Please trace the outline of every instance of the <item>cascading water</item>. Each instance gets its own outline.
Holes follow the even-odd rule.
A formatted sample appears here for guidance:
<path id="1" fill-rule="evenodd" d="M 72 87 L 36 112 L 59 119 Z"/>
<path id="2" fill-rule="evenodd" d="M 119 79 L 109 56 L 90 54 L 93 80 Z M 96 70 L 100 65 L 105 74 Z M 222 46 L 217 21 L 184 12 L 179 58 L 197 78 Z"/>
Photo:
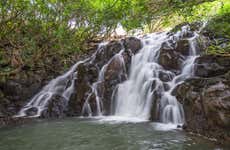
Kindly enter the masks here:
<path id="1" fill-rule="evenodd" d="M 108 69 L 108 66 L 115 62 L 119 69 L 119 78 L 125 73 L 127 80 L 117 85 L 111 96 L 111 115 L 116 117 L 135 118 L 142 120 L 149 120 L 151 116 L 152 106 L 154 102 L 158 103 L 156 108 L 159 115 L 159 121 L 165 123 L 183 124 L 185 120 L 182 106 L 172 94 L 174 88 L 185 80 L 193 75 L 193 65 L 195 60 L 198 56 L 196 38 L 197 40 L 198 35 L 195 31 L 192 37 L 186 38 L 189 42 L 189 52 L 188 56 L 184 57 L 183 63 L 181 64 L 180 73 L 176 73 L 170 70 L 166 70 L 159 62 L 159 54 L 163 44 L 165 44 L 169 47 L 173 47 L 180 39 L 184 38 L 184 36 L 189 30 L 189 26 L 184 26 L 182 30 L 173 35 L 170 35 L 166 32 L 156 33 L 150 34 L 141 38 L 142 44 L 142 48 L 139 52 L 132 56 L 131 61 L 131 65 L 129 69 L 129 75 L 127 75 L 126 66 L 123 54 L 125 50 L 124 46 L 120 48 L 119 52 L 115 54 L 106 62 L 100 67 L 98 67 L 99 70 L 97 80 L 90 85 L 91 91 L 88 92 L 81 111 L 82 115 L 87 116 L 92 116 L 93 114 L 92 107 L 90 103 L 90 98 L 95 97 L 96 109 L 96 116 L 103 116 L 104 112 L 103 99 L 102 95 L 98 89 L 101 84 L 105 81 L 105 74 Z M 97 53 L 100 53 L 102 49 L 100 48 L 108 44 L 106 43 L 102 43 L 92 57 L 89 58 L 76 64 L 65 74 L 53 80 L 47 85 L 37 94 L 32 98 L 30 102 L 23 107 L 17 116 L 27 116 L 26 110 L 27 111 L 32 108 L 37 108 L 37 113 L 31 117 L 37 117 L 41 115 L 42 111 L 46 108 L 49 101 L 54 94 L 58 94 L 65 98 L 68 101 L 76 86 L 75 81 L 78 75 L 77 69 L 79 65 L 86 62 L 93 64 L 97 56 Z M 167 81 L 161 81 L 161 74 L 162 72 L 168 76 L 171 79 Z M 121 78 L 119 81 L 123 81 Z M 154 96 L 158 94 L 158 97 Z"/>
<path id="2" fill-rule="evenodd" d="M 155 33 L 148 36 L 142 39 L 143 47 L 137 54 L 132 57 L 132 61 L 129 75 L 128 80 L 118 85 L 115 101 L 115 116 L 122 116 L 138 118 L 148 120 L 150 117 L 151 110 L 153 101 L 157 101 L 153 97 L 154 93 L 161 95 L 159 108 L 157 108 L 160 113 L 160 121 L 164 123 L 169 123 L 180 124 L 185 122 L 183 108 L 180 103 L 176 99 L 176 97 L 171 94 L 173 89 L 179 84 L 185 80 L 193 75 L 193 64 L 195 60 L 198 56 L 196 50 L 196 39 L 198 36 L 198 34 L 194 33 L 195 35 L 188 39 L 189 43 L 189 54 L 182 64 L 181 73 L 178 75 L 170 71 L 166 70 L 158 63 L 159 51 L 163 43 L 169 41 L 169 39 L 173 39 L 175 42 L 185 35 L 188 30 L 188 26 L 185 26 L 181 31 L 174 35 L 169 38 L 166 32 L 160 33 Z M 160 72 L 163 72 L 174 79 L 165 83 L 160 80 Z M 164 84 L 168 85 L 167 89 L 165 88 Z M 169 47 L 171 43 L 167 43 Z"/>
<path id="3" fill-rule="evenodd" d="M 78 65 L 84 62 L 85 61 L 80 61 L 74 65 L 70 70 L 63 75 L 58 77 L 57 78 L 50 81 L 48 85 L 47 85 L 37 94 L 30 100 L 30 102 L 25 105 L 20 111 L 16 117 L 18 117 L 27 116 L 26 111 L 33 108 L 37 108 L 36 113 L 33 117 L 37 117 L 41 115 L 41 112 L 45 109 L 48 102 L 51 98 L 53 95 L 57 94 L 62 95 L 67 101 L 70 97 L 70 96 L 74 89 L 74 75 L 78 72 L 75 72 Z"/>

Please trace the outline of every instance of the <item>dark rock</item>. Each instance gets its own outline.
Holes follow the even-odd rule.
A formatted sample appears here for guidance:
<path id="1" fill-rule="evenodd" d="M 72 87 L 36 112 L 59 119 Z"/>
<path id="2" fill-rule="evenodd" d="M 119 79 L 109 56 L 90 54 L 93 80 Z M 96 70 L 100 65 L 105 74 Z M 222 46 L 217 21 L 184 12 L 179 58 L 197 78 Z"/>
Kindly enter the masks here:
<path id="1" fill-rule="evenodd" d="M 182 126 L 182 129 L 185 130 L 187 129 L 187 124 L 185 122 Z"/>
<path id="2" fill-rule="evenodd" d="M 129 70 L 131 63 L 131 58 L 133 54 L 131 50 L 127 50 L 122 53 L 122 54 L 124 61 L 126 71 L 130 71 Z"/>
<path id="3" fill-rule="evenodd" d="M 63 62 L 63 58 L 65 57 L 59 57 L 56 55 L 54 55 L 50 57 L 42 58 L 42 64 L 38 63 L 35 62 L 32 66 L 30 64 L 26 64 L 26 63 L 22 66 L 20 71 L 15 74 L 16 75 L 7 76 L 5 80 L 0 79 L 0 112 L 4 116 L 12 116 L 17 114 L 22 107 L 26 105 L 26 104 L 34 95 L 40 91 L 42 87 L 43 87 L 50 82 L 49 81 L 55 78 L 59 75 L 66 71 L 66 67 L 64 67 Z M 67 63 L 68 66 L 71 66 L 74 62 L 90 57 L 93 51 L 87 51 L 88 54 L 77 54 L 76 57 L 74 56 L 65 61 L 65 65 Z M 94 71 L 89 71 L 87 72 L 91 74 L 88 76 L 93 76 L 95 75 Z M 95 68 L 91 67 L 90 68 L 91 70 L 95 70 Z M 91 79 L 94 77 L 88 77 Z M 45 64 L 44 66 L 42 65 Z"/>
<path id="4" fill-rule="evenodd" d="M 116 85 L 127 79 L 127 76 L 124 64 L 121 61 L 119 57 L 115 57 L 108 65 L 104 75 L 104 80 L 105 78 L 104 84 L 103 82 L 104 86 L 103 99 L 104 113 L 105 115 L 109 115 L 111 110 L 110 111 L 111 104 L 111 100 L 112 94 L 116 87 Z"/>
<path id="5" fill-rule="evenodd" d="M 207 136 L 214 137 L 221 140 L 225 139 L 229 139 L 230 135 L 229 133 L 230 125 L 230 78 L 228 77 L 230 73 L 221 76 L 209 78 L 196 78 L 187 80 L 183 83 L 177 86 L 172 93 L 176 96 L 178 101 L 183 105 L 186 120 L 187 130 Z"/>
<path id="6" fill-rule="evenodd" d="M 118 83 L 123 82 L 126 78 L 126 71 L 130 66 L 132 53 L 136 52 L 141 47 L 141 43 L 139 39 L 133 38 L 123 39 L 125 50 L 122 54 L 123 58 L 115 54 L 120 52 L 123 48 L 122 42 L 116 41 L 110 41 L 107 45 L 100 47 L 95 56 L 95 59 L 91 62 L 86 62 L 78 66 L 77 71 L 77 78 L 75 82 L 75 92 L 71 95 L 68 106 L 67 115 L 73 116 L 77 115 L 81 115 L 82 111 L 82 108 L 84 104 L 87 98 L 91 107 L 93 115 L 96 115 L 97 111 L 96 99 L 94 94 L 90 86 L 98 80 L 99 70 L 105 67 L 104 77 L 104 81 L 97 83 L 97 87 L 98 95 L 102 101 L 103 105 L 104 115 L 110 114 L 110 108 L 111 98 L 113 91 Z M 87 115 L 86 113 L 82 115 Z M 103 66 L 106 65 L 108 66 Z"/>
<path id="7" fill-rule="evenodd" d="M 170 86 L 166 83 L 164 83 L 163 86 L 165 91 L 166 91 L 170 90 Z"/>
<path id="8" fill-rule="evenodd" d="M 182 39 L 183 40 L 179 40 L 176 45 L 175 51 L 176 51 L 185 56 L 188 56 L 189 54 L 190 49 L 190 45 L 188 40 Z"/>
<path id="9" fill-rule="evenodd" d="M 169 34 L 174 34 L 179 31 L 181 31 L 182 28 L 186 26 L 187 27 L 191 30 L 188 30 L 185 32 L 183 32 L 185 33 L 181 35 L 181 38 L 190 38 L 194 36 L 193 31 L 192 33 L 189 23 L 183 23 L 181 24 L 180 24 L 174 27 L 168 34 L 171 35 Z"/>
<path id="10" fill-rule="evenodd" d="M 125 66 L 122 65 L 124 65 L 122 61 L 120 59 L 122 58 L 116 57 L 115 56 L 113 60 L 112 58 L 112 60 L 108 65 L 107 67 L 104 75 L 105 81 L 109 81 L 115 79 L 125 80 L 126 79 L 125 76 L 126 75 L 125 72 L 126 74 L 125 70 Z"/>
<path id="11" fill-rule="evenodd" d="M 161 111 L 160 107 L 161 107 L 160 105 L 161 95 L 158 91 L 154 91 L 153 93 L 152 102 L 153 102 L 152 104 L 151 113 L 150 120 L 155 121 L 160 121 L 160 112 L 161 114 L 160 109 Z"/>
<path id="12" fill-rule="evenodd" d="M 167 49 L 164 47 L 163 46 L 160 50 L 158 61 L 160 65 L 161 65 L 165 68 L 163 69 L 170 70 L 180 70 L 181 66 L 182 62 L 183 64 L 184 58 L 180 53 L 179 53 L 172 49 Z"/>
<path id="13" fill-rule="evenodd" d="M 18 93 L 22 91 L 22 85 L 20 83 L 10 80 L 7 81 L 7 82 L 1 85 L 1 88 L 5 95 L 9 95 L 13 96 L 18 95 L 20 94 Z"/>
<path id="14" fill-rule="evenodd" d="M 97 51 L 96 56 L 93 62 L 95 64 L 100 68 L 105 64 L 116 54 L 123 48 L 123 44 L 122 46 L 121 42 L 117 41 L 112 41 L 107 44 L 108 45 L 103 46 Z"/>
<path id="15" fill-rule="evenodd" d="M 168 82 L 172 80 L 175 75 L 172 73 L 168 71 L 169 72 L 163 71 L 159 71 L 159 75 L 158 75 L 161 81 L 166 82 Z"/>
<path id="16" fill-rule="evenodd" d="M 187 31 L 183 36 L 183 38 L 189 38 L 194 36 L 193 32 L 191 31 L 199 31 L 203 24 L 203 22 L 199 22 L 189 23 L 186 22 L 182 23 L 178 25 L 177 25 L 168 33 L 171 34 L 175 33 L 181 30 L 183 28 L 181 27 L 188 26 L 190 30 Z"/>
<path id="17" fill-rule="evenodd" d="M 36 107 L 31 107 L 33 108 L 28 108 L 30 109 L 26 110 L 26 112 L 25 112 L 27 116 L 33 116 L 37 114 L 38 110 Z"/>
<path id="18" fill-rule="evenodd" d="M 201 77 L 212 77 L 216 76 L 221 75 L 228 72 L 230 69 L 230 58 L 229 56 L 213 55 L 204 55 L 196 59 L 195 64 L 195 75 Z"/>
<path id="19" fill-rule="evenodd" d="M 40 117 L 43 118 L 57 118 L 64 117 L 68 102 L 65 98 L 60 95 L 56 94 L 54 94 L 50 99 L 47 105 L 45 110 L 43 110 Z"/>
<path id="20" fill-rule="evenodd" d="M 138 51 L 139 50 L 142 48 L 142 44 L 140 40 L 134 37 L 130 37 L 123 40 L 123 42 L 124 46 L 126 50 L 131 50 L 133 54 L 136 54 Z"/>
<path id="21" fill-rule="evenodd" d="M 86 99 L 87 99 L 88 95 L 91 91 L 90 83 L 92 83 L 96 81 L 97 79 L 97 74 L 95 69 L 90 68 L 90 66 L 93 67 L 87 63 L 84 64 L 80 64 L 78 68 L 77 69 L 77 78 L 75 81 L 75 90 L 72 94 L 69 100 L 68 104 L 68 108 L 67 115 L 70 116 L 77 116 L 81 115 L 82 108 Z M 93 73 L 93 74 L 90 73 L 94 72 Z"/>

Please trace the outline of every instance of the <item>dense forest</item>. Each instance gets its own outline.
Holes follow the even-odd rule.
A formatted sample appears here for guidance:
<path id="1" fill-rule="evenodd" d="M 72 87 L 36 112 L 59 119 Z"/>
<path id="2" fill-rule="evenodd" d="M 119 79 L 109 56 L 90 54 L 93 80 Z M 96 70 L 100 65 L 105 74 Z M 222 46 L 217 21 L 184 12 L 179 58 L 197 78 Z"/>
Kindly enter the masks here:
<path id="1" fill-rule="evenodd" d="M 162 0 L 158 1 L 152 0 L 93 0 L 95 1 L 87 0 L 72 1 L 58 0 L 2 0 L 0 4 L 0 59 L 0 74 L 2 79 L 6 76 L 14 74 L 24 67 L 32 70 L 37 67 L 46 67 L 44 63 L 48 63 L 52 57 L 56 57 L 63 63 L 66 68 L 69 67 L 69 60 L 73 55 L 85 52 L 96 43 L 104 39 L 108 39 L 119 24 L 127 31 L 135 29 L 141 29 L 144 33 L 148 33 L 165 30 L 186 22 L 190 23 L 198 21 L 208 21 L 207 29 L 216 36 L 229 39 L 230 34 L 229 17 L 230 3 L 226 0 L 202 0 L 192 1 L 188 0 L 184 1 L 180 0 Z M 220 46 L 223 41 L 218 40 L 210 46 L 207 53 L 229 53 L 229 41 L 227 41 L 225 46 Z"/>

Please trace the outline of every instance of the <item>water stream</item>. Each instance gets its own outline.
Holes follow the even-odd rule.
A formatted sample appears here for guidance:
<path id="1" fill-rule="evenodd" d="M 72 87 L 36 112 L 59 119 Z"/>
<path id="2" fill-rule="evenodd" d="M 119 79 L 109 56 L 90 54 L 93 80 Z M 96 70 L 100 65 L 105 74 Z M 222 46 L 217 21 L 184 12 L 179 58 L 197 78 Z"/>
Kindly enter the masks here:
<path id="1" fill-rule="evenodd" d="M 122 69 L 120 74 L 126 74 L 127 80 L 117 85 L 110 100 L 112 101 L 110 118 L 120 120 L 138 120 L 147 121 L 151 116 L 152 105 L 156 100 L 158 104 L 157 109 L 159 116 L 159 121 L 163 123 L 182 124 L 185 122 L 183 107 L 171 93 L 174 88 L 185 80 L 193 75 L 193 64 L 198 55 L 196 38 L 199 37 L 198 33 L 194 32 L 192 37 L 186 38 L 189 42 L 189 54 L 184 59 L 181 65 L 180 73 L 176 73 L 172 71 L 164 69 L 159 62 L 159 54 L 163 44 L 165 44 L 169 47 L 173 47 L 189 30 L 189 26 L 183 26 L 182 30 L 170 36 L 167 32 L 149 34 L 140 38 L 143 45 L 139 52 L 132 56 L 131 61 L 131 66 L 129 70 L 126 70 L 124 59 L 122 54 L 124 51 L 124 47 L 99 69 L 98 78 L 91 86 L 91 93 L 89 93 L 82 108 L 82 115 L 92 117 L 92 109 L 89 101 L 93 94 L 96 98 L 97 116 L 103 116 L 103 112 L 104 108 L 100 92 L 98 91 L 98 87 L 105 79 L 104 75 L 109 64 L 116 61 Z M 31 99 L 29 103 L 24 106 L 19 113 L 18 116 L 27 116 L 26 111 L 32 108 L 38 109 L 37 113 L 31 117 L 36 117 L 40 116 L 42 111 L 47 108 L 47 104 L 54 94 L 60 94 L 68 101 L 74 89 L 74 81 L 77 77 L 77 69 L 78 65 L 85 62 L 94 63 L 97 53 L 101 52 L 103 46 L 107 45 L 107 43 L 103 43 L 99 45 L 98 50 L 89 58 L 83 61 L 77 63 L 65 74 L 53 80 Z M 168 76 L 170 80 L 166 82 L 161 80 L 161 72 Z M 153 98 L 157 93 L 158 97 Z"/>

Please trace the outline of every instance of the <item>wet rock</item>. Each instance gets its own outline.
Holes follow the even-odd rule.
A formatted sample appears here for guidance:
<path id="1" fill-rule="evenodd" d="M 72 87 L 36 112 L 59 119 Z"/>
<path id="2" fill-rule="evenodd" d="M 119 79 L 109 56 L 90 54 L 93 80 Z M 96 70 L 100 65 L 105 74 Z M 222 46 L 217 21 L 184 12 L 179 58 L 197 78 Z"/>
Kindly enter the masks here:
<path id="1" fill-rule="evenodd" d="M 157 90 L 156 89 L 153 93 L 152 102 L 152 106 L 151 111 L 150 120 L 158 122 L 159 120 L 160 122 L 161 107 L 160 109 L 161 105 L 160 103 L 161 101 L 162 96 L 161 93 Z"/>
<path id="2" fill-rule="evenodd" d="M 185 130 L 187 129 L 187 124 L 185 122 L 182 126 L 182 129 Z"/>
<path id="3" fill-rule="evenodd" d="M 118 41 L 112 41 L 107 44 L 108 45 L 103 46 L 97 51 L 95 59 L 93 62 L 95 64 L 100 68 L 105 64 L 116 54 L 120 51 L 123 47 L 122 43 Z"/>
<path id="4" fill-rule="evenodd" d="M 212 77 L 216 76 L 221 75 L 228 72 L 230 69 L 230 58 L 229 56 L 213 55 L 204 55 L 196 59 L 195 64 L 195 75 L 201 77 Z"/>
<path id="5" fill-rule="evenodd" d="M 187 80 L 183 83 L 177 86 L 172 93 L 176 96 L 178 101 L 182 104 L 184 109 L 187 127 L 187 130 L 207 136 L 214 137 L 223 141 L 224 140 L 229 139 L 230 135 L 229 133 L 230 125 L 230 80 L 229 76 L 230 72 L 226 74 L 217 77 L 207 78 L 196 78 Z"/>
<path id="6" fill-rule="evenodd" d="M 131 59 L 133 55 L 132 51 L 130 50 L 125 50 L 122 54 L 124 61 L 126 71 L 129 71 L 131 64 Z"/>
<path id="7" fill-rule="evenodd" d="M 47 105 L 45 110 L 43 110 L 41 116 L 39 117 L 44 118 L 57 118 L 64 117 L 68 102 L 63 96 L 57 94 L 53 94 Z"/>
<path id="8" fill-rule="evenodd" d="M 134 37 L 130 37 L 123 40 L 123 42 L 124 46 L 126 50 L 131 50 L 133 54 L 135 54 L 142 48 L 142 44 L 140 40 Z"/>
<path id="9" fill-rule="evenodd" d="M 199 22 L 189 23 L 185 22 L 183 23 L 182 23 L 178 25 L 177 25 L 168 33 L 171 34 L 175 33 L 179 31 L 180 31 L 182 27 L 187 26 L 188 26 L 190 30 L 189 30 L 186 32 L 185 33 L 183 36 L 183 38 L 189 38 L 194 36 L 193 32 L 191 31 L 199 31 L 203 24 L 203 22 Z"/>
<path id="10" fill-rule="evenodd" d="M 104 77 L 105 80 L 103 84 L 104 84 L 103 102 L 104 109 L 104 113 L 105 115 L 109 115 L 111 110 L 110 111 L 111 103 L 111 99 L 113 92 L 115 89 L 117 84 L 118 84 L 127 79 L 127 76 L 124 64 L 122 62 L 118 56 L 117 58 L 115 58 L 109 63 L 105 72 Z"/>
<path id="11" fill-rule="evenodd" d="M 33 108 L 30 108 L 25 112 L 27 116 L 33 116 L 37 114 L 38 110 L 36 107 L 31 107 Z"/>
<path id="12" fill-rule="evenodd" d="M 184 57 L 179 53 L 172 49 L 167 49 L 163 47 L 160 49 L 158 61 L 160 65 L 162 65 L 164 69 L 169 70 L 180 70 L 182 64 L 184 60 Z"/>
<path id="13" fill-rule="evenodd" d="M 124 73 L 126 73 L 125 71 L 125 67 L 122 61 L 122 58 L 116 57 L 115 56 L 113 60 L 112 58 L 112 60 L 108 65 L 107 67 L 104 75 L 105 81 L 107 81 L 115 79 L 125 80 L 127 78 L 123 77 L 127 74 Z"/>
<path id="14" fill-rule="evenodd" d="M 166 83 L 164 83 L 163 86 L 165 91 L 166 91 L 170 90 L 170 86 Z"/>
<path id="15" fill-rule="evenodd" d="M 90 83 L 91 84 L 97 80 L 98 75 L 97 70 L 95 66 L 87 62 L 83 64 L 80 64 L 77 69 L 77 78 L 75 81 L 75 90 L 72 94 L 69 100 L 68 104 L 68 108 L 67 115 L 70 116 L 77 116 L 81 115 L 82 108 L 84 103 L 87 98 L 88 95 L 91 91 Z"/>
<path id="16" fill-rule="evenodd" d="M 159 75 L 158 75 L 161 81 L 166 82 L 168 82 L 172 80 L 174 76 L 174 74 L 168 71 L 169 72 L 165 71 L 159 71 Z"/>
<path id="17" fill-rule="evenodd" d="M 181 30 L 182 27 L 186 26 L 190 29 L 183 35 L 183 38 L 190 38 L 194 36 L 193 31 L 200 31 L 201 27 L 202 29 L 203 23 L 204 22 L 195 22 L 191 23 L 186 22 L 182 23 L 176 26 L 169 32 L 170 34 L 175 33 Z"/>
<path id="18" fill-rule="evenodd" d="M 77 69 L 77 78 L 75 81 L 75 91 L 71 96 L 69 102 L 68 108 L 67 115 L 73 116 L 77 115 L 81 115 L 83 106 L 87 98 L 93 114 L 91 115 L 96 115 L 97 111 L 97 107 L 94 93 L 92 93 L 92 84 L 98 80 L 99 71 L 104 67 L 105 71 L 103 75 L 104 80 L 97 84 L 98 95 L 103 103 L 103 110 L 105 115 L 110 113 L 110 106 L 111 98 L 113 91 L 118 83 L 123 82 L 126 78 L 126 71 L 130 67 L 131 59 L 132 54 L 137 51 L 141 47 L 141 43 L 139 39 L 133 38 L 129 38 L 122 41 L 123 42 L 116 41 L 112 41 L 105 45 L 100 47 L 97 52 L 93 61 L 91 62 L 89 61 L 79 65 Z M 123 58 L 119 55 L 117 55 L 123 48 L 122 42 L 124 45 L 125 49 L 122 54 Z"/>
<path id="19" fill-rule="evenodd" d="M 175 51 L 176 51 L 185 56 L 188 56 L 189 55 L 190 45 L 188 40 L 184 39 L 180 40 L 179 40 L 176 45 Z"/>

